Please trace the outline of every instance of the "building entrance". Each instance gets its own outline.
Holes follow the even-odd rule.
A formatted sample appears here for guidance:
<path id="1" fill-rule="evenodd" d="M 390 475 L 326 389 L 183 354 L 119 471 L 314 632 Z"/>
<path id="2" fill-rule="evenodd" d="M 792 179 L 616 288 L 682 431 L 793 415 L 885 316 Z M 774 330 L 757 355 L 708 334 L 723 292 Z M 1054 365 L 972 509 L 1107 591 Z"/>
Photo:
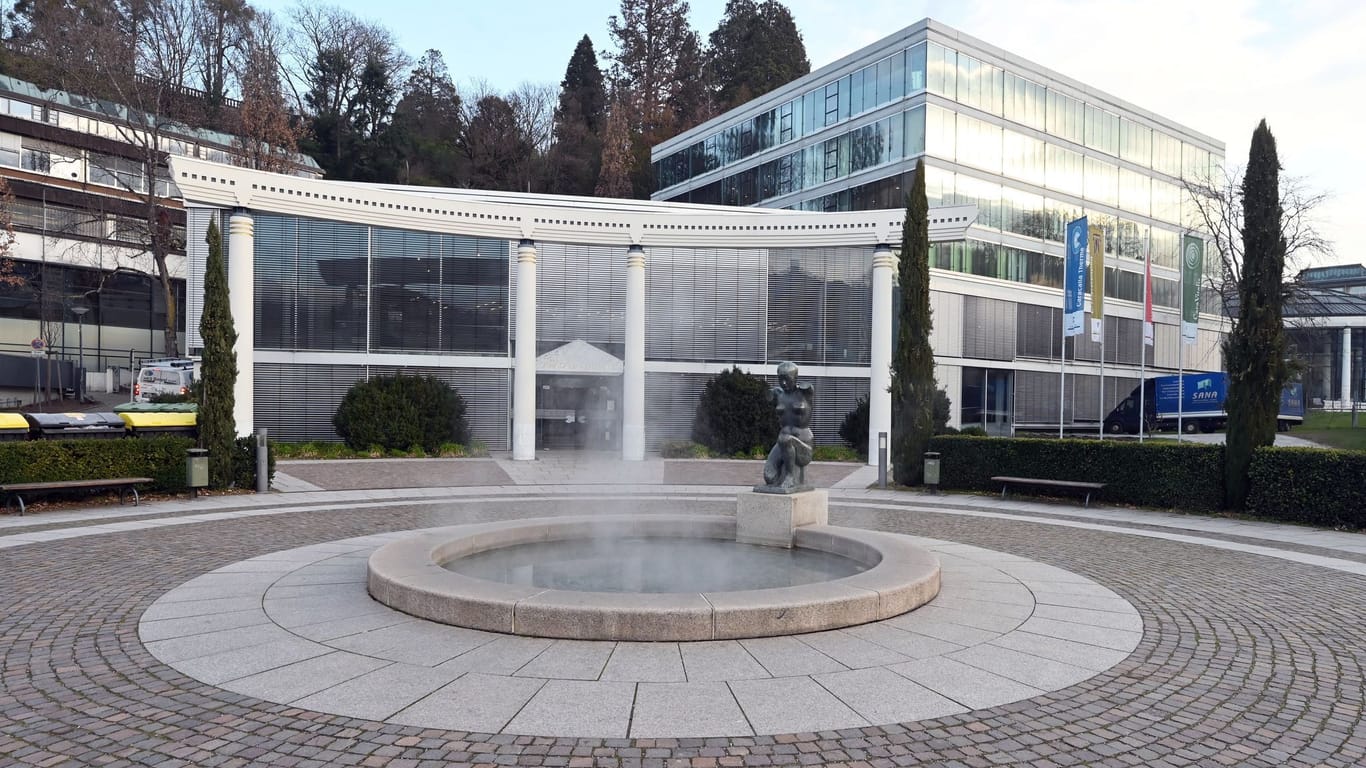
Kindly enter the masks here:
<path id="1" fill-rule="evenodd" d="M 621 414 L 621 376 L 544 374 L 537 377 L 536 429 L 536 448 L 552 450 L 614 450 L 620 448 Z"/>

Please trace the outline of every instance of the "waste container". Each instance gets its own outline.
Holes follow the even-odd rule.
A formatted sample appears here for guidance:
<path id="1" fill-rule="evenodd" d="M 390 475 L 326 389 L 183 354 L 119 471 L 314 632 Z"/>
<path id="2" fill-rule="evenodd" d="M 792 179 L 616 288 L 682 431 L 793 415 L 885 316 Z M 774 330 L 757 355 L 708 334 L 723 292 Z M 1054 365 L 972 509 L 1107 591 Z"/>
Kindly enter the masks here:
<path id="1" fill-rule="evenodd" d="M 110 412 L 69 412 L 67 413 L 26 413 L 25 417 L 31 425 L 37 437 L 44 439 L 121 438 L 125 435 L 125 424 L 118 414 Z"/>
<path id="2" fill-rule="evenodd" d="M 30 428 L 29 424 L 22 414 L 16 413 L 0 413 L 0 441 L 27 440 L 29 436 Z"/>
<path id="3" fill-rule="evenodd" d="M 167 412 L 124 411 L 117 414 L 133 436 L 140 437 L 149 437 L 165 435 L 175 435 L 194 437 L 197 433 L 197 413 L 191 411 Z"/>

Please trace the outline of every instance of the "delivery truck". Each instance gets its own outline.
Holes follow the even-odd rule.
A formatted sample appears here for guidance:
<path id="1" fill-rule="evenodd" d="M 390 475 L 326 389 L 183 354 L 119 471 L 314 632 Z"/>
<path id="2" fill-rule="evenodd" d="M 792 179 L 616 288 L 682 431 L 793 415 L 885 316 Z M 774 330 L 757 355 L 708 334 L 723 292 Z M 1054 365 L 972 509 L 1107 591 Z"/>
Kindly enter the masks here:
<path id="1" fill-rule="evenodd" d="M 1115 407 L 1105 418 L 1104 427 L 1109 434 L 1137 434 L 1139 426 L 1140 390 L 1143 390 L 1143 408 L 1146 412 L 1145 432 L 1179 429 L 1189 433 L 1218 431 L 1226 426 L 1227 375 L 1221 372 L 1208 372 L 1154 377 L 1148 379 Z M 1305 411 L 1303 384 L 1291 381 L 1282 391 L 1277 421 L 1278 430 L 1283 431 L 1303 422 Z"/>

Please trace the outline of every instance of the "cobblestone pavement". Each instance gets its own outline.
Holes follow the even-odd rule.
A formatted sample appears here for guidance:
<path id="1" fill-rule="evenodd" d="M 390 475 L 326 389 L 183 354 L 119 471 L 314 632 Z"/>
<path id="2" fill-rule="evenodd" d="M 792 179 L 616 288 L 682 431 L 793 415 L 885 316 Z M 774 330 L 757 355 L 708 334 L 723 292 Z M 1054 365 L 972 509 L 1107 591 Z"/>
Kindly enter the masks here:
<path id="1" fill-rule="evenodd" d="M 1011 704 L 931 720 L 828 732 L 690 740 L 569 739 L 453 732 L 368 721 L 264 702 L 192 680 L 153 658 L 138 639 L 138 618 L 158 596 L 200 574 L 245 558 L 324 541 L 429 526 L 515 517 L 614 511 L 649 504 L 558 495 L 548 486 L 539 497 L 486 506 L 474 500 L 396 506 L 312 509 L 67 538 L 0 549 L 4 587 L 0 589 L 0 765 L 321 766 L 559 765 L 564 766 L 931 765 L 1354 766 L 1366 762 L 1366 731 L 1362 719 L 1366 633 L 1366 577 L 1334 568 L 1114 530 L 997 516 L 924 512 L 915 505 L 832 508 L 832 521 L 959 542 L 1025 556 L 1088 576 L 1130 600 L 1144 619 L 1144 636 L 1128 659 L 1083 683 Z"/>

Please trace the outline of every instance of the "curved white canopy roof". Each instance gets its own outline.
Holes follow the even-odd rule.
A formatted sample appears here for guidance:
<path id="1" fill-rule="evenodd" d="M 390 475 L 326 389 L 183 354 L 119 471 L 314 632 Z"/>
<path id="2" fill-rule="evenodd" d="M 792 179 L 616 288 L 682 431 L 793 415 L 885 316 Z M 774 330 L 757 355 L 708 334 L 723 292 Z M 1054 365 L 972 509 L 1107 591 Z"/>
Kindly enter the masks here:
<path id="1" fill-rule="evenodd" d="M 821 213 L 645 201 L 339 182 L 270 173 L 183 157 L 171 157 L 173 178 L 187 204 L 248 209 L 323 219 L 504 239 L 651 247 L 713 247 L 746 248 L 813 247 L 890 244 L 900 241 L 904 209 L 837 213 Z M 930 209 L 930 237 L 933 242 L 960 240 L 976 216 L 976 205 Z"/>

